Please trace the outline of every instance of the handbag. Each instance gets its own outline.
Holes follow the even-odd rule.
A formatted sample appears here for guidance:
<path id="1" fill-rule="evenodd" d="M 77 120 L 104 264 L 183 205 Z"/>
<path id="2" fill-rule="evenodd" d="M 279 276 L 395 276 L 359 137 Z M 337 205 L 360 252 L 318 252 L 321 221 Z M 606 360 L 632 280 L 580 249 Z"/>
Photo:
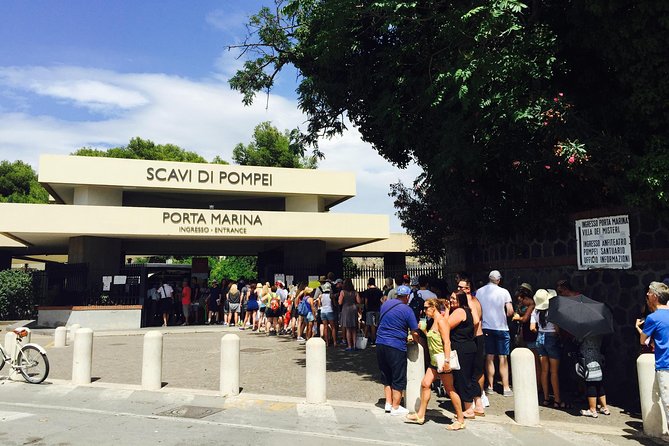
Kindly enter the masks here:
<path id="1" fill-rule="evenodd" d="M 460 370 L 460 365 L 458 356 L 456 350 L 451 350 L 449 360 L 450 370 Z M 437 373 L 443 373 L 445 366 L 445 355 L 443 352 L 435 354 L 435 360 L 437 364 Z"/>
<path id="2" fill-rule="evenodd" d="M 460 370 L 460 365 L 458 356 L 457 351 L 452 349 L 450 353 L 450 357 L 449 362 L 451 370 Z"/>
<path id="3" fill-rule="evenodd" d="M 361 337 L 357 337 L 356 340 L 355 348 L 358 350 L 364 350 L 366 347 L 368 342 L 368 338 L 363 336 Z"/>

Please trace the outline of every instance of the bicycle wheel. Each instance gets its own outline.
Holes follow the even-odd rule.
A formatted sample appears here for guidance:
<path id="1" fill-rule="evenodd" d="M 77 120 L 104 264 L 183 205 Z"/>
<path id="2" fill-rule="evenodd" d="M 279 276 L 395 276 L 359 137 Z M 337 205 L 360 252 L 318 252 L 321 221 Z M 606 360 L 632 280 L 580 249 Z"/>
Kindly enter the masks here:
<path id="1" fill-rule="evenodd" d="M 38 384 L 44 381 L 48 375 L 49 371 L 49 363 L 46 354 L 42 353 L 38 348 L 30 345 L 25 345 L 19 352 L 17 359 L 18 370 L 27 382 L 35 384 Z"/>

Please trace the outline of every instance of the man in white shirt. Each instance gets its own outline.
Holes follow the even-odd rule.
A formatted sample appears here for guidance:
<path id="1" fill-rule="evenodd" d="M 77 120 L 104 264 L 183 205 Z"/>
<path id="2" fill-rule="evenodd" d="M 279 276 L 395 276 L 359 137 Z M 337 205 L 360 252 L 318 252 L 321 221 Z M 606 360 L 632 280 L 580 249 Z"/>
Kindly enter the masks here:
<path id="1" fill-rule="evenodd" d="M 502 276 L 498 270 L 492 270 L 489 275 L 490 282 L 475 293 L 482 307 L 482 324 L 485 340 L 487 386 L 486 393 L 493 393 L 495 369 L 494 360 L 495 356 L 499 356 L 499 372 L 502 382 L 504 396 L 513 396 L 509 385 L 508 366 L 508 357 L 510 350 L 510 336 L 506 317 L 511 317 L 514 312 L 510 293 L 499 285 Z"/>
<path id="2" fill-rule="evenodd" d="M 158 288 L 157 292 L 160 298 L 160 309 L 162 314 L 163 320 L 163 327 L 167 326 L 169 318 L 172 308 L 172 298 L 174 291 L 172 287 L 168 283 L 162 282 L 160 287 Z"/>

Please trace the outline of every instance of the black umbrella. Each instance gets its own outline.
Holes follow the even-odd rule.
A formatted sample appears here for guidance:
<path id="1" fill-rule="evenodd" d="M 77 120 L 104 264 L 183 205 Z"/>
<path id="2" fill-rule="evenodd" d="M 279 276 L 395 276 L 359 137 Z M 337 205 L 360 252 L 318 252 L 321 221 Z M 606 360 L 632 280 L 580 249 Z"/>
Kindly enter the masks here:
<path id="1" fill-rule="evenodd" d="M 605 304 L 586 297 L 582 295 L 573 297 L 559 296 L 550 299 L 547 320 L 559 326 L 559 328 L 568 332 L 580 340 L 590 336 L 603 335 L 613 333 L 613 318 L 610 310 Z"/>

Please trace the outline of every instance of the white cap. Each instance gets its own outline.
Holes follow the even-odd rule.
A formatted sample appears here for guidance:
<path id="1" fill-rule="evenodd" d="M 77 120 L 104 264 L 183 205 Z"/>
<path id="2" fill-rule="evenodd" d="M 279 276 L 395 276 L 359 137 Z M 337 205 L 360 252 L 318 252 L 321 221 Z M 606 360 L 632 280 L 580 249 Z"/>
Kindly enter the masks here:
<path id="1" fill-rule="evenodd" d="M 501 273 L 498 270 L 494 270 L 489 273 L 489 278 L 495 280 L 500 280 L 502 277 Z"/>

